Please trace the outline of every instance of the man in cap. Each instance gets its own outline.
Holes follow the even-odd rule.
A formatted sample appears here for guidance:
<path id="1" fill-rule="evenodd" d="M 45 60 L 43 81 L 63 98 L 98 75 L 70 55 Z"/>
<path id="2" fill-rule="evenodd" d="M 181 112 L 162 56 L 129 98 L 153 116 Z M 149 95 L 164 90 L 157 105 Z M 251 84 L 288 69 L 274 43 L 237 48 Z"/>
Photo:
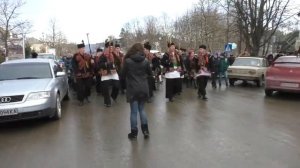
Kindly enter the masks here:
<path id="1" fill-rule="evenodd" d="M 92 65 L 91 56 L 85 53 L 85 47 L 84 43 L 77 45 L 78 51 L 78 52 L 74 54 L 73 58 L 75 62 L 74 70 L 77 86 L 77 97 L 79 101 L 79 104 L 81 107 L 86 99 L 88 103 L 89 101 L 88 97 L 90 96 L 91 92 L 91 82 L 92 84 L 91 78 L 93 73 L 93 69 Z"/>
<path id="2" fill-rule="evenodd" d="M 168 50 L 163 56 L 161 63 L 165 70 L 166 86 L 166 98 L 169 99 L 170 102 L 174 102 L 173 101 L 174 96 L 180 92 L 181 77 L 181 73 L 183 69 L 183 64 L 181 58 L 180 60 L 180 55 L 176 52 L 174 43 L 168 43 Z"/>
<path id="3" fill-rule="evenodd" d="M 208 81 L 209 76 L 203 75 L 202 76 L 202 72 L 208 72 L 209 58 L 208 54 L 206 50 L 206 46 L 205 45 L 201 45 L 199 46 L 198 59 L 198 69 L 200 73 L 200 76 L 197 77 L 198 89 L 198 97 L 201 98 L 201 96 L 203 100 L 207 100 L 208 98 L 206 96 L 206 88 Z"/>
<path id="4" fill-rule="evenodd" d="M 104 54 L 100 57 L 99 62 L 99 72 L 101 75 L 101 81 L 102 93 L 104 97 L 104 105 L 107 107 L 111 107 L 111 98 L 116 102 L 117 97 L 119 92 L 119 78 L 118 71 L 119 71 L 118 67 L 116 63 L 120 62 L 119 58 L 114 55 L 116 54 L 113 54 L 114 50 L 114 48 L 113 43 L 107 40 L 106 39 Z M 112 88 L 111 95 L 109 92 L 110 85 Z"/>

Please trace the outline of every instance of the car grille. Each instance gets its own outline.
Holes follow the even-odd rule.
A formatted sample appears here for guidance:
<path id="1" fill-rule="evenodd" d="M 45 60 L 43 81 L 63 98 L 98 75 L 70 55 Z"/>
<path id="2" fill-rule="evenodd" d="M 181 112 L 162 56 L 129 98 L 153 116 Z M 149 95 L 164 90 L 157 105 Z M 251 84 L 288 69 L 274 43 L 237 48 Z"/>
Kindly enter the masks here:
<path id="1" fill-rule="evenodd" d="M 0 97 L 0 104 L 11 103 L 15 102 L 19 102 L 23 100 L 24 96 L 25 95 L 17 95 L 13 96 L 4 96 Z"/>

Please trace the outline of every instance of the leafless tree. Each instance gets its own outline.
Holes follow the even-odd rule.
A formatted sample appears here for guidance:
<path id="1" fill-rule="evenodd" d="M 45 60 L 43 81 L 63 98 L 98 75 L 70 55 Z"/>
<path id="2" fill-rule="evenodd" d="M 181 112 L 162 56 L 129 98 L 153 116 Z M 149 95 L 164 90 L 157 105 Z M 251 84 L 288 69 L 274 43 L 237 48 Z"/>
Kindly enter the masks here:
<path id="1" fill-rule="evenodd" d="M 258 56 L 260 51 L 261 47 L 265 46 L 271 39 L 274 34 L 277 30 L 284 22 L 289 16 L 288 5 L 291 0 L 234 0 L 233 2 L 236 12 L 236 16 L 239 28 L 243 37 L 246 46 L 246 50 L 252 54 L 250 55 Z"/>
<path id="2" fill-rule="evenodd" d="M 55 18 L 51 18 L 49 22 L 49 31 L 46 35 L 46 38 L 41 40 L 45 40 L 42 42 L 44 43 L 51 47 L 51 48 L 55 48 L 56 50 L 57 55 L 62 55 L 63 53 L 63 47 L 62 49 L 63 44 L 67 43 L 67 40 L 64 34 L 59 28 L 57 20 Z"/>
<path id="3" fill-rule="evenodd" d="M 9 52 L 8 47 L 10 38 L 12 34 L 19 34 L 26 33 L 28 27 L 29 29 L 30 25 L 30 22 L 19 19 L 20 14 L 19 12 L 25 3 L 21 0 L 0 0 L 0 40 L 4 43 L 5 50 L 5 54 L 6 58 L 9 54 Z"/>

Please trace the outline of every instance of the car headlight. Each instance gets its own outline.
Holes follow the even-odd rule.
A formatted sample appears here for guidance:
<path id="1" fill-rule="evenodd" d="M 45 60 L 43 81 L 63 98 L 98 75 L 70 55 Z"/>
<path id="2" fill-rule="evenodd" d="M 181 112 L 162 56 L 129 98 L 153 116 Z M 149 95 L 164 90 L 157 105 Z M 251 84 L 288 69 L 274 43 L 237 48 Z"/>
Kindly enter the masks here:
<path id="1" fill-rule="evenodd" d="M 34 100 L 45 99 L 50 97 L 50 92 L 48 91 L 44 91 L 46 92 L 40 92 L 30 93 L 28 96 L 27 101 Z"/>

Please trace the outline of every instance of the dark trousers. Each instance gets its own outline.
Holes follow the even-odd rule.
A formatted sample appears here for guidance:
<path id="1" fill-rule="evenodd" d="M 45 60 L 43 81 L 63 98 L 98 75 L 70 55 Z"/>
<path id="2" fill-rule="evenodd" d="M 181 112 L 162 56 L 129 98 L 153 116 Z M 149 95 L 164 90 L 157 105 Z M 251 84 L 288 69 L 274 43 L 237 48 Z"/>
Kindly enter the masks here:
<path id="1" fill-rule="evenodd" d="M 167 77 L 166 82 L 166 98 L 171 99 L 173 98 L 175 94 L 179 93 L 180 88 L 181 78 L 168 79 Z"/>
<path id="2" fill-rule="evenodd" d="M 76 81 L 76 85 L 77 97 L 79 101 L 83 101 L 86 98 L 91 95 L 91 87 L 92 83 L 91 82 L 91 78 L 77 78 Z"/>
<path id="3" fill-rule="evenodd" d="M 198 78 L 197 76 L 198 90 L 198 95 L 205 97 L 206 95 L 206 88 L 208 81 L 208 77 L 206 76 L 199 76 Z"/>
<path id="4" fill-rule="evenodd" d="M 182 78 L 178 78 L 177 83 L 178 81 L 178 87 L 176 93 L 179 94 L 182 92 L 182 84 L 184 79 Z"/>
<path id="5" fill-rule="evenodd" d="M 112 97 L 112 99 L 116 100 L 119 92 L 120 83 L 119 80 L 104 80 L 106 81 L 102 81 L 101 85 L 102 89 L 102 94 L 104 97 L 104 104 L 109 105 L 111 105 L 111 101 L 110 97 Z M 109 93 L 110 87 L 112 87 L 111 96 Z"/>
<path id="6" fill-rule="evenodd" d="M 96 77 L 96 83 L 95 88 L 96 86 L 96 91 L 97 93 L 101 93 L 101 77 L 102 76 L 98 75 Z"/>
<path id="7" fill-rule="evenodd" d="M 149 97 L 153 97 L 153 90 L 155 90 L 155 81 L 154 77 L 150 76 L 150 78 L 149 76 L 147 80 L 148 80 L 149 93 Z"/>
<path id="8" fill-rule="evenodd" d="M 217 73 L 215 72 L 216 73 L 211 73 L 211 77 L 212 83 L 211 81 L 212 87 L 216 88 L 214 87 L 216 87 Z"/>

